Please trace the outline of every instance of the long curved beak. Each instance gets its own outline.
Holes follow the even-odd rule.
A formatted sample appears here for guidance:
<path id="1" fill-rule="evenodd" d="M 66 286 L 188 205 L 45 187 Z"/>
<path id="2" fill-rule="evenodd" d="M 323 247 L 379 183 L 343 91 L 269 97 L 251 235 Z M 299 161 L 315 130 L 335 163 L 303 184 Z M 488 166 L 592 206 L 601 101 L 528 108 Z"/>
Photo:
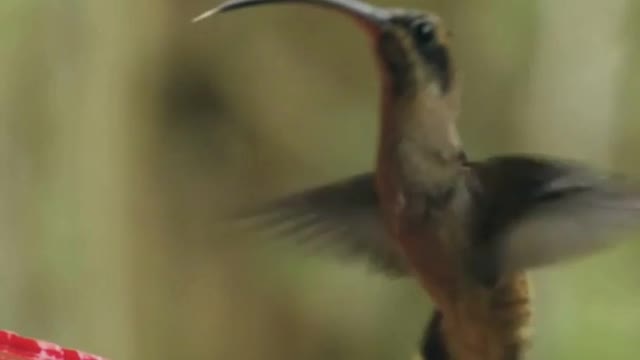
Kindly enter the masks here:
<path id="1" fill-rule="evenodd" d="M 380 31 L 388 22 L 391 16 L 389 11 L 385 9 L 376 7 L 358 0 L 229 0 L 216 7 L 197 16 L 191 21 L 197 22 L 216 14 L 220 13 L 252 6 L 282 3 L 295 3 L 315 5 L 335 10 L 348 16 L 355 20 L 361 25 L 371 32 L 376 33 Z"/>

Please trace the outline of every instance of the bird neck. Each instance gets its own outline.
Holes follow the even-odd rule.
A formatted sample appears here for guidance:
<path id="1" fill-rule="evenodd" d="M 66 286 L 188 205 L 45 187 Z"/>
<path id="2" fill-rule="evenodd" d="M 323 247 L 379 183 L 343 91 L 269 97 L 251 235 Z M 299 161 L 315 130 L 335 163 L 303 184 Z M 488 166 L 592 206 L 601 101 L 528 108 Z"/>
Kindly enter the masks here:
<path id="1" fill-rule="evenodd" d="M 396 189 L 412 193 L 416 192 L 434 196 L 455 184 L 460 174 L 460 164 L 462 148 L 455 122 L 458 115 L 458 96 L 456 92 L 449 92 L 443 95 L 437 84 L 433 83 L 415 89 L 412 93 L 399 95 L 393 92 L 393 86 L 389 79 L 385 79 L 382 97 L 381 122 L 381 131 L 379 135 L 378 166 L 379 176 L 388 177 L 387 186 L 391 181 Z"/>

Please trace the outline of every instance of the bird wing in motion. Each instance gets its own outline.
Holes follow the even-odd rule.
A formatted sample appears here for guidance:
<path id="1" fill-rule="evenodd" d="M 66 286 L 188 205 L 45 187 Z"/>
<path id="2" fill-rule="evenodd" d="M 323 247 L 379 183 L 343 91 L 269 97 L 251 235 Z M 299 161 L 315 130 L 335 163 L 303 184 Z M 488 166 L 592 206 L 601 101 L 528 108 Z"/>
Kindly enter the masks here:
<path id="1" fill-rule="evenodd" d="M 367 258 L 374 267 L 390 275 L 405 275 L 408 271 L 403 258 L 390 240 L 385 229 L 380 211 L 372 173 L 365 173 L 334 183 L 314 188 L 277 200 L 250 212 L 250 216 L 255 216 L 265 220 L 260 223 L 267 228 L 281 229 L 284 234 L 309 245 L 332 248 L 340 255 L 355 258 Z"/>
<path id="2" fill-rule="evenodd" d="M 640 191 L 621 180 L 599 174 L 576 164 L 539 158 L 511 156 L 491 159 L 486 162 L 472 165 L 477 191 L 474 192 L 474 230 L 475 236 L 471 262 L 474 269 L 484 280 L 494 281 L 502 274 L 552 264 L 587 254 L 614 244 L 621 240 L 625 230 L 640 229 Z"/>
<path id="3" fill-rule="evenodd" d="M 469 186 L 472 194 L 471 231 L 473 235 L 469 263 L 472 271 L 480 280 L 489 284 L 493 283 L 503 274 L 549 265 L 591 253 L 617 243 L 623 230 L 640 229 L 640 189 L 632 187 L 620 180 L 605 176 L 573 163 L 530 157 L 506 156 L 471 164 L 472 176 Z M 352 258 L 367 258 L 376 268 L 390 275 L 407 275 L 409 271 L 406 262 L 393 243 L 384 227 L 376 193 L 373 174 L 366 173 L 327 185 L 311 189 L 277 200 L 255 210 L 250 214 L 264 220 L 261 224 L 267 228 L 280 229 L 283 233 L 309 245 L 333 248 L 339 254 Z"/>

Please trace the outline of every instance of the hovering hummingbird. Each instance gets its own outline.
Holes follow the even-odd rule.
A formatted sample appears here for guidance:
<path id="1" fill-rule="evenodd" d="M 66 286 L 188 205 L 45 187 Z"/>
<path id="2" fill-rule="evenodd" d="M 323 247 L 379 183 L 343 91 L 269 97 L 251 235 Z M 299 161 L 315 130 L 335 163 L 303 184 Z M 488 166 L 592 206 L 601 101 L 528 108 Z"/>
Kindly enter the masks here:
<path id="1" fill-rule="evenodd" d="M 277 200 L 261 208 L 262 213 L 271 217 L 270 225 L 290 224 L 291 231 L 309 241 L 324 243 L 356 258 L 366 258 L 378 269 L 388 274 L 412 276 L 420 282 L 434 303 L 435 310 L 422 343 L 421 355 L 428 360 L 516 360 L 522 358 L 530 341 L 531 307 L 530 285 L 526 272 L 531 269 L 588 254 L 616 242 L 615 232 L 640 224 L 640 190 L 633 185 L 576 163 L 537 156 L 511 155 L 475 161 L 467 158 L 456 127 L 460 104 L 460 86 L 453 56 L 449 48 L 450 36 L 441 19 L 435 14 L 412 10 L 379 8 L 357 0 L 230 0 L 194 19 L 198 21 L 215 14 L 252 6 L 288 2 L 314 5 L 334 10 L 350 17 L 369 35 L 377 62 L 382 86 L 379 140 L 375 170 Z"/>

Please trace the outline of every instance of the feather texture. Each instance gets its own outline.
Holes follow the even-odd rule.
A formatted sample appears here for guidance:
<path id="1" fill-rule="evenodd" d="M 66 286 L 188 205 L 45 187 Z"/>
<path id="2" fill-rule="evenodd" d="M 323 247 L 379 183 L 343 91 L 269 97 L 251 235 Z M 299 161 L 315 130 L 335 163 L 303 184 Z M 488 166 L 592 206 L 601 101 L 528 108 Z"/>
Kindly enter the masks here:
<path id="1" fill-rule="evenodd" d="M 321 250 L 328 248 L 336 254 L 348 258 L 365 259 L 377 269 L 389 275 L 405 275 L 408 271 L 403 258 L 387 235 L 378 205 L 373 173 L 365 173 L 334 183 L 314 188 L 276 200 L 249 212 L 249 216 L 261 219 L 260 224 L 262 228 L 279 230 L 280 234 L 295 239 L 304 244 Z"/>
<path id="2" fill-rule="evenodd" d="M 511 156 L 495 158 L 473 166 L 476 185 L 474 206 L 475 210 L 472 261 L 473 271 L 486 281 L 494 281 L 502 274 L 549 265 L 593 252 L 618 243 L 625 230 L 640 229 L 640 191 L 624 181 L 598 173 L 578 164 L 541 158 Z"/>
<path id="3" fill-rule="evenodd" d="M 617 243 L 625 230 L 640 229 L 640 191 L 620 179 L 606 176 L 574 163 L 526 156 L 506 156 L 469 164 L 470 175 L 467 184 L 471 197 L 470 242 L 471 246 L 467 263 L 472 274 L 487 285 L 493 285 L 501 277 L 506 274 L 553 264 L 591 253 Z M 260 218 L 261 228 L 278 230 L 281 235 L 292 238 L 308 246 L 322 249 L 329 248 L 337 255 L 352 259 L 365 259 L 377 269 L 391 275 L 407 275 L 409 271 L 406 262 L 385 229 L 372 173 L 365 173 L 334 183 L 314 188 L 273 201 L 250 212 L 250 216 Z"/>

